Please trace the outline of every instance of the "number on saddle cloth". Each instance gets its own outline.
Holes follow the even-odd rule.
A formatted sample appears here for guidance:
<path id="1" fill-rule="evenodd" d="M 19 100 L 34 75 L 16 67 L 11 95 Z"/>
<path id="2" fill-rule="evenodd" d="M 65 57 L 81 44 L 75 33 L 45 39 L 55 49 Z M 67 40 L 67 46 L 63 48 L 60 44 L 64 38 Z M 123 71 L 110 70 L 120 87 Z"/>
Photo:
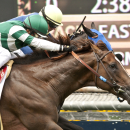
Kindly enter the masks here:
<path id="1" fill-rule="evenodd" d="M 99 30 L 94 29 L 90 29 L 91 31 L 99 35 L 97 36 L 99 37 L 93 38 L 89 36 L 88 35 L 88 39 L 89 39 L 95 42 L 96 43 L 100 40 L 102 40 L 106 45 L 109 51 L 110 51 L 114 50 L 112 49 L 110 44 L 106 39 L 103 34 L 98 31 Z"/>

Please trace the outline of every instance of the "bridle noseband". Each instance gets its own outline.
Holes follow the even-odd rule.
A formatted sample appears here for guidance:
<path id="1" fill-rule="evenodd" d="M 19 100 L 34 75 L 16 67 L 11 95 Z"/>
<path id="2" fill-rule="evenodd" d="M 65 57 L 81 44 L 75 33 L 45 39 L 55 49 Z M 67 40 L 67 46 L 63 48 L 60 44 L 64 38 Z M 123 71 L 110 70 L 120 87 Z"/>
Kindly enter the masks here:
<path id="1" fill-rule="evenodd" d="M 97 84 L 97 77 L 99 77 L 101 81 L 102 80 L 104 82 L 105 82 L 111 86 L 116 93 L 117 95 L 118 100 L 121 102 L 125 101 L 123 100 L 125 99 L 120 99 L 119 97 L 119 93 L 124 93 L 125 92 L 122 88 L 122 86 L 121 86 L 115 82 L 115 81 L 107 70 L 102 61 L 102 59 L 108 54 L 113 52 L 111 51 L 109 51 L 102 56 L 101 58 L 93 51 L 94 54 L 96 58 L 97 62 L 97 67 L 96 71 L 84 62 L 77 54 L 72 51 L 71 54 L 81 63 L 86 67 L 92 72 L 95 74 L 95 87 Z M 99 67 L 99 62 L 100 62 L 105 70 L 111 81 L 110 83 L 107 79 L 106 79 L 100 75 L 99 75 L 98 71 Z M 115 89 L 115 87 L 118 87 L 118 90 Z"/>

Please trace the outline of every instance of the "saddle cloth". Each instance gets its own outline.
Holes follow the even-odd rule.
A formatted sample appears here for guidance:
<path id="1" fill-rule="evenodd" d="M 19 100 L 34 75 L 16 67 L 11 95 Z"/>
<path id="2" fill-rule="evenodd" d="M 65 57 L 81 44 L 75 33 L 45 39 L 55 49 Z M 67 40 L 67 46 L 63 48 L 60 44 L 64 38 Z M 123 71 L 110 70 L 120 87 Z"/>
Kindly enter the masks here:
<path id="1" fill-rule="evenodd" d="M 7 70 L 7 66 L 3 66 L 0 71 L 0 84 L 3 79 Z"/>
<path id="2" fill-rule="evenodd" d="M 1 68 L 0 73 L 0 98 L 1 100 L 1 96 L 4 84 L 6 79 L 9 75 L 11 71 L 12 65 L 14 61 L 13 60 L 9 60 L 11 61 L 7 62 L 7 64 Z"/>

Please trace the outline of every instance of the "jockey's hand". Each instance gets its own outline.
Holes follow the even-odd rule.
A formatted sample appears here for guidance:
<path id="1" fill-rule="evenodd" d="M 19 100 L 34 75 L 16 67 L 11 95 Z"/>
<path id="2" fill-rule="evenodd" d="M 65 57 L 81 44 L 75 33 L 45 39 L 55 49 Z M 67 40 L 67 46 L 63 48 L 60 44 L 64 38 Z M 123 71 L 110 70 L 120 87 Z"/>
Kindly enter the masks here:
<path id="1" fill-rule="evenodd" d="M 78 50 L 76 49 L 78 48 L 74 45 L 69 45 L 71 46 L 67 45 L 61 45 L 60 47 L 60 51 L 65 52 L 69 52 Z"/>

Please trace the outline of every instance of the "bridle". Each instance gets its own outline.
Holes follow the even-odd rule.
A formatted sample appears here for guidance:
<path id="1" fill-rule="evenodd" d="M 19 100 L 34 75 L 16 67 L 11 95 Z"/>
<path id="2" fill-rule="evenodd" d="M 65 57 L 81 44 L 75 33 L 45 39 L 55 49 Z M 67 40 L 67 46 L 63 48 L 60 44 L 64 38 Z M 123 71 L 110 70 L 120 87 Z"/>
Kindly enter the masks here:
<path id="1" fill-rule="evenodd" d="M 95 74 L 95 87 L 97 84 L 97 77 L 104 82 L 108 84 L 112 87 L 116 94 L 119 101 L 122 102 L 124 101 L 124 99 L 120 99 L 119 97 L 119 93 L 123 93 L 126 92 L 122 89 L 123 87 L 118 84 L 117 84 L 108 71 L 104 65 L 102 61 L 104 57 L 110 53 L 112 53 L 112 51 L 109 51 L 106 53 L 101 57 L 100 57 L 93 51 L 94 54 L 96 58 L 97 62 L 97 67 L 96 71 L 83 61 L 77 54 L 72 51 L 71 53 L 74 57 L 75 58 L 86 67 L 93 73 Z M 109 77 L 111 81 L 112 82 L 110 82 L 98 73 L 99 67 L 99 63 L 101 63 L 106 72 Z M 117 91 L 116 88 L 116 87 L 118 87 Z"/>

